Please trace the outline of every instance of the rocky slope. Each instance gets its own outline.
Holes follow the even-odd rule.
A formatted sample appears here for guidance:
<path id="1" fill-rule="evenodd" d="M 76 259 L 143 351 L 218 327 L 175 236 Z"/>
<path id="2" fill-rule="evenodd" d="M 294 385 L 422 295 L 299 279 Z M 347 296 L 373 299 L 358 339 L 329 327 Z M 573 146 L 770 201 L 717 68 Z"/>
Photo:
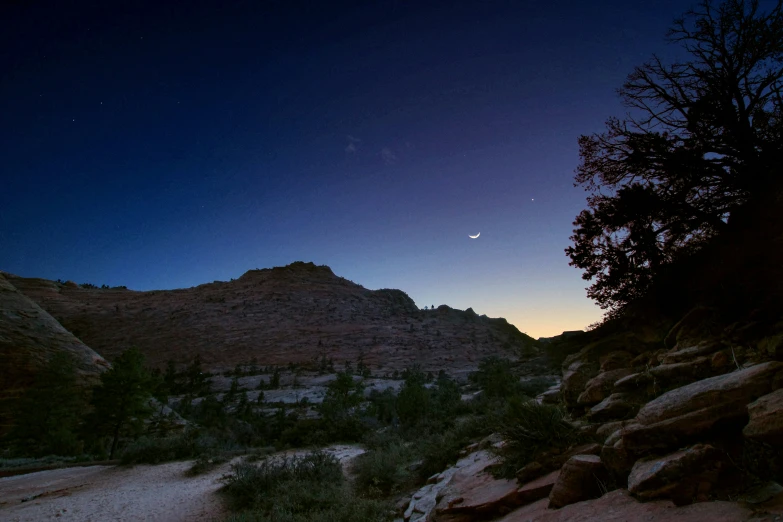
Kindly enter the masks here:
<path id="1" fill-rule="evenodd" d="M 102 371 L 108 367 L 108 363 L 99 355 L 64 328 L 48 313 L 13 286 L 4 273 L 0 272 L 0 369 L 0 434 L 5 431 L 8 420 L 8 414 L 14 400 L 32 381 L 35 374 L 57 352 L 67 352 L 73 356 L 81 379 L 86 383 L 93 382 Z M 47 284 L 41 280 L 40 285 Z"/>
<path id="2" fill-rule="evenodd" d="M 257 359 L 258 365 L 277 365 L 291 363 L 312 363 L 324 356 L 338 362 L 349 360 L 355 361 L 362 353 L 368 366 L 390 371 L 418 364 L 425 370 L 446 370 L 458 374 L 474 368 L 480 359 L 489 355 L 513 356 L 536 342 L 502 319 L 493 319 L 443 306 L 431 311 L 420 311 L 404 292 L 397 290 L 369 290 L 335 275 L 328 267 L 298 262 L 284 267 L 249 271 L 237 280 L 210 283 L 187 289 L 138 292 L 124 289 L 83 288 L 71 283 L 7 276 L 10 282 L 51 314 L 67 329 L 109 360 L 128 347 L 137 346 L 153 366 L 163 366 L 167 360 L 188 364 L 198 353 L 208 369 L 225 369 Z"/>

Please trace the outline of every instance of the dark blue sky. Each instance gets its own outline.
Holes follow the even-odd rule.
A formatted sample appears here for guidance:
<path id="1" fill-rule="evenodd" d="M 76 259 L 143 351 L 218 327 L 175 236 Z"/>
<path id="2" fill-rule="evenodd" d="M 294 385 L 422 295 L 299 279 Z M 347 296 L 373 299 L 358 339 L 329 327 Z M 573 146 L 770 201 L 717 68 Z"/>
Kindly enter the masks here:
<path id="1" fill-rule="evenodd" d="M 684 1 L 630 2 L 537 1 L 409 2 L 402 1 L 346 2 L 19 2 L 0 8 L 0 159 L 0 269 L 16 274 L 144 289 L 185 287 L 239 276 L 249 269 L 282 265 L 298 260 L 330 265 L 336 273 L 370 288 L 393 287 L 405 290 L 420 306 L 446 304 L 506 318 L 535 337 L 583 327 L 599 318 L 601 313 L 585 296 L 585 283 L 564 254 L 574 217 L 585 205 L 585 191 L 572 186 L 578 135 L 601 131 L 606 117 L 625 113 L 614 91 L 632 69 L 655 53 L 671 53 L 663 37 L 672 20 L 691 5 Z"/>

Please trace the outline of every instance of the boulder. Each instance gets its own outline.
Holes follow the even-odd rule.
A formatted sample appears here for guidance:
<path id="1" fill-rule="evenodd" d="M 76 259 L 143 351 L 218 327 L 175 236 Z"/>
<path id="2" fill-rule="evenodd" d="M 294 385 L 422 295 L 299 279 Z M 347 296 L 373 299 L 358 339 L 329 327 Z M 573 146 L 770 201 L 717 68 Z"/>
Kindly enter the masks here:
<path id="1" fill-rule="evenodd" d="M 622 350 L 618 350 L 610 353 L 599 358 L 600 371 L 604 372 L 631 367 L 631 363 L 634 358 L 629 352 Z"/>
<path id="2" fill-rule="evenodd" d="M 664 344 L 669 348 L 673 348 L 693 340 L 697 340 L 704 337 L 705 329 L 705 325 L 715 324 L 718 313 L 717 309 L 703 306 L 697 306 L 689 311 L 682 319 L 671 328 L 664 340 Z"/>
<path id="3" fill-rule="evenodd" d="M 671 498 L 676 505 L 686 505 L 695 500 L 706 500 L 706 495 L 718 481 L 720 473 L 724 466 L 724 453 L 709 445 L 699 444 L 663 457 L 636 461 L 628 478 L 628 491 L 640 500 L 649 500 L 657 498 Z"/>
<path id="4" fill-rule="evenodd" d="M 633 373 L 630 368 L 623 368 L 599 373 L 598 375 L 586 383 L 584 392 L 579 395 L 577 401 L 578 405 L 593 405 L 600 402 L 609 395 L 616 381 Z"/>
<path id="5" fill-rule="evenodd" d="M 674 386 L 680 386 L 704 379 L 715 375 L 711 362 L 711 357 L 701 356 L 689 361 L 667 364 L 662 364 L 650 369 L 650 373 L 655 380 L 657 390 L 670 388 Z"/>
<path id="6" fill-rule="evenodd" d="M 732 365 L 732 357 L 729 350 L 722 350 L 713 354 L 711 358 L 711 365 L 716 374 L 720 374 L 730 370 Z"/>
<path id="7" fill-rule="evenodd" d="M 699 344 L 685 348 L 676 348 L 664 355 L 662 359 L 662 364 L 671 364 L 689 361 L 701 356 L 711 355 L 720 349 L 722 345 L 710 342 L 703 342 Z"/>
<path id="8" fill-rule="evenodd" d="M 575 455 L 564 464 L 554 485 L 549 495 L 549 508 L 558 508 L 581 501 L 600 497 L 606 490 L 606 486 L 609 476 L 599 456 L 593 455 Z"/>
<path id="9" fill-rule="evenodd" d="M 677 508 L 670 500 L 660 500 L 642 503 L 635 499 L 625 490 L 620 489 L 608 493 L 597 499 L 575 503 L 556 510 L 547 509 L 547 500 L 542 500 L 519 509 L 496 522 L 628 522 L 643 521 L 666 522 L 735 522 L 753 519 L 753 510 L 733 502 L 722 501 L 699 503 Z M 757 522 L 771 522 L 771 518 L 756 518 Z"/>
<path id="10" fill-rule="evenodd" d="M 425 486 L 413 494 L 407 508 L 404 512 L 404 520 L 408 522 L 424 522 L 429 519 L 432 511 L 435 507 L 442 491 L 450 484 L 454 475 L 461 470 L 466 475 L 480 474 L 487 468 L 495 464 L 496 460 L 490 452 L 480 451 L 461 459 L 453 466 L 440 473 L 429 477 Z"/>
<path id="11" fill-rule="evenodd" d="M 628 375 L 616 381 L 613 388 L 613 392 L 618 393 L 641 393 L 646 394 L 649 388 L 650 390 L 655 380 L 650 372 L 641 372 Z"/>
<path id="12" fill-rule="evenodd" d="M 447 485 L 437 496 L 437 502 L 429 517 L 434 521 L 442 522 L 446 521 L 453 522 L 465 520 L 484 519 L 500 516 L 509 512 L 514 508 L 522 505 L 522 496 L 515 480 L 497 479 L 485 471 L 496 463 L 496 457 L 485 450 L 473 454 L 473 462 L 457 470 L 453 475 Z"/>
<path id="13" fill-rule="evenodd" d="M 633 416 L 638 410 L 640 406 L 629 394 L 619 393 L 614 393 L 588 411 L 587 416 L 591 421 L 599 422 L 603 422 L 615 419 L 624 419 Z"/>
<path id="14" fill-rule="evenodd" d="M 734 424 L 744 425 L 747 414 L 747 404 L 783 386 L 783 362 L 766 362 L 743 370 L 702 380 L 670 391 L 651 401 L 641 408 L 635 419 L 636 425 L 625 429 L 622 436 L 626 450 L 637 451 L 652 449 L 669 449 L 681 446 L 712 429 L 717 425 L 732 429 Z"/>
<path id="15" fill-rule="evenodd" d="M 613 421 L 602 424 L 596 431 L 595 434 L 596 439 L 599 440 L 602 444 L 606 444 L 607 439 L 611 435 L 616 431 L 620 430 L 626 422 L 624 421 Z"/>
<path id="16" fill-rule="evenodd" d="M 611 435 L 607 442 L 613 442 L 604 446 L 601 451 L 601 460 L 612 477 L 617 484 L 622 487 L 626 485 L 628 476 L 636 459 L 634 455 L 625 448 L 624 443 L 619 433 Z M 616 438 L 618 440 L 611 440 Z"/>
<path id="17" fill-rule="evenodd" d="M 783 446 L 783 387 L 769 394 L 763 396 L 748 405 L 748 412 L 750 419 L 748 423 L 743 430 L 743 435 L 748 438 L 767 443 L 776 446 Z"/>
<path id="18" fill-rule="evenodd" d="M 578 399 L 581 393 L 583 392 L 588 381 L 596 375 L 598 371 L 598 365 L 589 362 L 577 360 L 569 365 L 563 375 L 563 380 L 561 386 L 561 397 L 567 407 L 574 407 L 578 405 Z"/>
<path id="19" fill-rule="evenodd" d="M 533 480 L 546 473 L 546 469 L 540 462 L 535 461 L 526 465 L 518 470 L 515 475 L 519 483 L 524 484 Z"/>
<path id="20" fill-rule="evenodd" d="M 525 505 L 547 497 L 550 493 L 560 474 L 560 470 L 556 470 L 526 484 L 519 488 L 518 493 L 518 505 Z"/>

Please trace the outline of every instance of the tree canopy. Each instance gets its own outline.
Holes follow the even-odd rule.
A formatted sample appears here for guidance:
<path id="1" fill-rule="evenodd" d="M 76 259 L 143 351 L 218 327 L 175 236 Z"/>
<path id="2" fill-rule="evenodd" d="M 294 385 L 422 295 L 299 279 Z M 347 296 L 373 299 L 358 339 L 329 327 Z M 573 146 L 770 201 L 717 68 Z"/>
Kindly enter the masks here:
<path id="1" fill-rule="evenodd" d="M 101 384 L 94 389 L 92 399 L 93 410 L 91 423 L 98 433 L 112 436 L 112 441 L 109 458 L 113 458 L 120 437 L 126 429 L 138 432 L 144 421 L 152 412 L 149 403 L 151 396 L 151 376 L 144 366 L 144 357 L 136 348 L 125 350 L 113 363 L 111 369 L 101 374 Z"/>
<path id="2" fill-rule="evenodd" d="M 763 13 L 757 0 L 727 0 L 718 5 L 707 0 L 675 21 L 667 36 L 670 42 L 680 47 L 686 59 L 668 64 L 657 56 L 633 70 L 618 93 L 629 111 L 624 118 L 610 118 L 603 133 L 579 137 L 580 162 L 576 171 L 575 181 L 589 192 L 588 206 L 574 221 L 573 245 L 565 250 L 573 265 L 583 270 L 583 279 L 593 282 L 587 294 L 612 316 L 618 314 L 628 303 L 643 295 L 660 269 L 701 246 L 707 240 L 723 232 L 735 211 L 762 196 L 773 184 L 783 156 L 783 138 L 781 82 L 783 75 L 783 2 L 779 0 L 772 10 Z"/>

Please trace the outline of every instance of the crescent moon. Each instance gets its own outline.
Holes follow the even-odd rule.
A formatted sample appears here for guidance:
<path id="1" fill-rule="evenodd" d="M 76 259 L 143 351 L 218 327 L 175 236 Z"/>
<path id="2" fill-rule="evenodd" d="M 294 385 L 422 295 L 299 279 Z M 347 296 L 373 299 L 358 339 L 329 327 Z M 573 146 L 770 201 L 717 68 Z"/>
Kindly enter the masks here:
<path id="1" fill-rule="evenodd" d="M 469 238 L 474 239 L 478 238 L 480 235 L 480 231 L 478 234 L 474 235 L 469 235 Z"/>

